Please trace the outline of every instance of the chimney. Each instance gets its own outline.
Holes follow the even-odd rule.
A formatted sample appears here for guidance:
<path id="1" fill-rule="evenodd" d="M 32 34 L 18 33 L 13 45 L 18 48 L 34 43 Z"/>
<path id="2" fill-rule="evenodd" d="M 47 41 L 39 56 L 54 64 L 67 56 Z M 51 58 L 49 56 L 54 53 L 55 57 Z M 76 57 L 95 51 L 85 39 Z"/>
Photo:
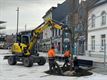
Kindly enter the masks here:
<path id="1" fill-rule="evenodd" d="M 62 4 L 60 4 L 58 2 L 57 7 L 58 7 Z"/>

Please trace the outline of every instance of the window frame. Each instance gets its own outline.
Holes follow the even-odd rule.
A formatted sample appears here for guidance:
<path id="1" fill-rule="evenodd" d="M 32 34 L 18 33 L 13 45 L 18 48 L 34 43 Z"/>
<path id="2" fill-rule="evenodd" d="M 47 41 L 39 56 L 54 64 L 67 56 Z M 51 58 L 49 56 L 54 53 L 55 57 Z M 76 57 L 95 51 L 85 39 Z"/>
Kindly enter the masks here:
<path id="1" fill-rule="evenodd" d="M 101 25 L 106 25 L 106 19 L 107 21 L 106 16 L 107 15 L 105 11 L 102 11 L 101 16 Z"/>
<path id="2" fill-rule="evenodd" d="M 93 14 L 91 18 L 92 18 L 91 22 L 91 26 L 92 28 L 95 27 L 95 20 L 96 16 Z"/>
<path id="3" fill-rule="evenodd" d="M 104 51 L 104 47 L 106 43 L 106 36 L 107 35 L 103 34 L 101 36 L 101 51 Z"/>
<path id="4" fill-rule="evenodd" d="M 94 51 L 95 51 L 95 36 L 91 36 L 91 50 Z"/>

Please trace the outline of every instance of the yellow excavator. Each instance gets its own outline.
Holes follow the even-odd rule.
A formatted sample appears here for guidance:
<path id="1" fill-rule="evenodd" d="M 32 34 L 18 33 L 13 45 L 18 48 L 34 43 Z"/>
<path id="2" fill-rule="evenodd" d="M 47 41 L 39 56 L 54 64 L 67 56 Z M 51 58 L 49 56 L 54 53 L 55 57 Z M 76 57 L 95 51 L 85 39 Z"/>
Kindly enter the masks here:
<path id="1" fill-rule="evenodd" d="M 29 41 L 30 40 L 26 38 L 28 37 L 23 36 L 25 37 L 21 40 L 19 40 L 21 39 L 17 40 L 17 42 L 13 44 L 11 50 L 12 54 L 7 56 L 4 56 L 4 59 L 8 59 L 8 64 L 10 65 L 14 65 L 18 62 L 22 62 L 25 67 L 29 67 L 33 66 L 33 63 L 38 63 L 38 65 L 44 65 L 46 63 L 46 59 L 44 57 L 37 55 L 38 56 L 34 55 L 33 56 L 32 50 L 37 42 L 38 39 L 41 33 L 45 30 L 50 27 L 58 29 L 62 30 L 60 29 L 62 29 L 62 25 L 58 23 L 57 23 L 53 20 L 52 19 L 48 19 L 48 20 L 44 22 L 38 27 L 33 30 L 31 40 Z M 19 38 L 18 36 L 17 38 Z"/>

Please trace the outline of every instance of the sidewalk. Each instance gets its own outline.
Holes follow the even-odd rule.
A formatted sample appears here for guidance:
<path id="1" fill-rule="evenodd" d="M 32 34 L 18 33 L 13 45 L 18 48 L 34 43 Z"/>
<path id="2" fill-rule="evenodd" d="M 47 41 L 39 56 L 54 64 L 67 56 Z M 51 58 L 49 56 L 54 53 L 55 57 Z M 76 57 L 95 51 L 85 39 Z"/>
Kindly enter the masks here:
<path id="1" fill-rule="evenodd" d="M 84 56 L 86 55 L 82 56 L 78 55 L 78 59 L 91 60 L 95 62 L 102 63 L 104 63 L 104 58 L 100 57 L 102 58 L 90 56 Z M 10 50 L 6 50 L 0 49 L 0 54 L 10 55 L 8 54 L 11 53 Z M 38 52 L 40 56 L 48 57 L 48 54 L 45 52 Z M 56 56 L 64 57 L 63 56 L 63 54 L 56 54 Z M 107 59 L 106 57 L 106 61 L 107 63 Z M 75 54 L 74 56 L 76 56 Z"/>
<path id="2" fill-rule="evenodd" d="M 92 72 L 101 74 L 106 75 L 107 75 L 107 65 L 104 66 L 104 58 L 100 58 L 88 56 L 78 56 L 79 59 L 90 60 L 92 60 L 94 62 L 93 65 L 94 68 L 91 70 Z M 47 57 L 47 53 L 41 52 L 39 52 L 40 56 L 42 56 Z M 56 54 L 57 56 L 61 56 L 62 58 L 63 54 Z M 57 63 L 60 64 L 61 64 L 61 62 Z M 107 64 L 107 59 L 106 62 Z M 75 56 L 75 55 L 74 54 L 74 56 Z"/>
<path id="3" fill-rule="evenodd" d="M 0 55 L 9 54 L 10 53 L 11 55 L 11 51 L 7 49 L 0 49 Z"/>
<path id="4" fill-rule="evenodd" d="M 86 56 L 84 55 L 85 56 L 78 55 L 78 59 L 80 59 L 91 60 L 95 62 L 102 63 L 104 62 L 104 58 L 94 57 L 90 56 Z M 45 52 L 39 52 L 40 56 L 44 56 L 47 57 L 49 55 Z M 63 54 L 56 54 L 56 56 L 60 56 L 63 57 Z M 107 58 L 106 61 L 107 63 Z M 74 56 L 76 56 L 75 54 Z"/>
<path id="5" fill-rule="evenodd" d="M 94 68 L 95 69 L 90 70 L 95 73 L 103 74 L 107 75 L 107 65 L 104 66 L 104 62 L 103 64 L 104 60 L 103 58 L 92 57 L 88 56 L 78 56 L 79 59 L 91 60 L 94 61 L 94 66 L 93 64 Z M 4 55 L 8 55 L 10 54 L 7 54 L 11 52 L 8 50 L 0 50 L 0 54 L 3 56 Z M 39 52 L 40 56 L 43 56 L 47 58 L 48 60 L 47 56 L 48 58 L 48 54 L 45 52 Z M 62 65 L 64 63 L 59 61 L 58 60 L 58 64 Z M 55 54 L 58 56 L 63 56 L 63 54 Z M 107 60 L 106 61 L 107 63 Z"/>
<path id="6" fill-rule="evenodd" d="M 104 58 L 100 58 L 88 56 L 78 56 L 79 59 L 92 60 L 93 62 L 104 63 Z M 107 63 L 107 58 L 106 61 Z"/>

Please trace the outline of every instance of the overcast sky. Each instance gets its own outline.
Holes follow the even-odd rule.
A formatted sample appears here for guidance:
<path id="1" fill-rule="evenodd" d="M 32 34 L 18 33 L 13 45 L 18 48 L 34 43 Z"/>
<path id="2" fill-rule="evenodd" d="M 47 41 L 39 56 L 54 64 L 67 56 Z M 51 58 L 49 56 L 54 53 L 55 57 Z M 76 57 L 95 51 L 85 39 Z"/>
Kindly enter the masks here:
<path id="1" fill-rule="evenodd" d="M 57 6 L 58 3 L 61 3 L 65 1 L 66 0 L 0 0 L 0 20 L 6 21 L 7 22 L 6 25 L 6 29 L 1 31 L 0 32 L 11 34 L 11 33 L 15 33 L 16 31 L 17 26 L 15 25 L 17 24 L 16 21 L 17 17 L 16 16 L 17 11 L 16 13 L 16 10 L 18 6 L 20 9 L 20 14 L 19 25 L 19 29 L 20 31 L 25 30 L 25 23 L 27 26 L 27 30 L 31 30 L 33 29 L 43 22 L 43 19 L 42 18 L 45 14 L 47 10 L 53 6 Z"/>

